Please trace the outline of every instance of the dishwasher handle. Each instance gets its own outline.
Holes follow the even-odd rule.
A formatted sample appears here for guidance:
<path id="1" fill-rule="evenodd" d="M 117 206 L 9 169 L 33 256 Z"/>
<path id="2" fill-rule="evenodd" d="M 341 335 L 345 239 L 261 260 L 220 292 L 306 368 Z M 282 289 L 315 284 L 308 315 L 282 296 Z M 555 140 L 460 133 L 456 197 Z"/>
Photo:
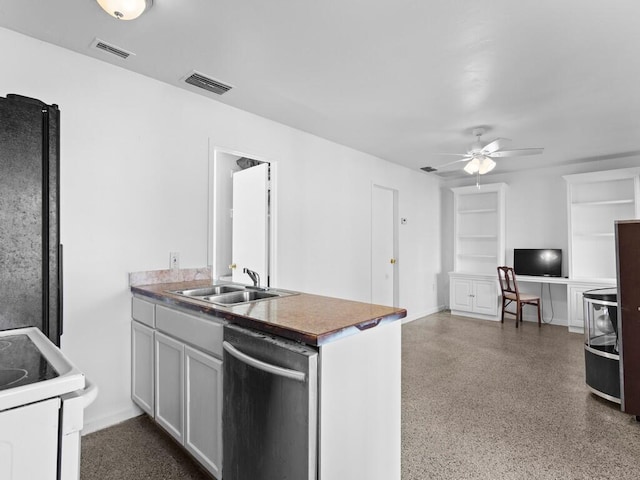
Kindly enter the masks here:
<path id="1" fill-rule="evenodd" d="M 266 372 L 272 374 L 290 379 L 304 383 L 306 379 L 306 373 L 281 367 L 264 362 L 248 355 L 240 351 L 228 342 L 224 340 L 223 345 L 224 350 L 237 359 L 253 367 Z"/>

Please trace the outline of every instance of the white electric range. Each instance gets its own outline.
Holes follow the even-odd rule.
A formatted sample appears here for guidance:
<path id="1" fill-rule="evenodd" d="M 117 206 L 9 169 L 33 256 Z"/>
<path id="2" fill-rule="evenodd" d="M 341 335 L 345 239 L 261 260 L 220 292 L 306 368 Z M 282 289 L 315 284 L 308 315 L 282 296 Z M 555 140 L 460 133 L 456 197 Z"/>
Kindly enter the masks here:
<path id="1" fill-rule="evenodd" d="M 80 433 L 84 420 L 83 411 L 96 397 L 98 389 L 86 380 L 84 374 L 36 327 L 0 331 L 0 479 L 13 480 L 37 479 L 42 480 L 78 480 L 80 471 Z"/>

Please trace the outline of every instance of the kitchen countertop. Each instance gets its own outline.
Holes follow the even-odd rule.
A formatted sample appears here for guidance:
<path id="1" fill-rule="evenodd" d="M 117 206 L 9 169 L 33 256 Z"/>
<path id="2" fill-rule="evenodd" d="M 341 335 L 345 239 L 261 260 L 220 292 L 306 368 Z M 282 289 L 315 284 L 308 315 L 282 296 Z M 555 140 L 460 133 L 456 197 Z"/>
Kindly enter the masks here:
<path id="1" fill-rule="evenodd" d="M 346 336 L 389 322 L 396 321 L 406 316 L 405 309 L 384 306 L 309 294 L 301 293 L 270 300 L 265 300 L 225 307 L 218 306 L 207 302 L 170 293 L 171 291 L 212 285 L 210 281 L 195 281 L 132 286 L 132 293 L 153 299 L 168 306 L 175 306 L 221 318 L 235 324 L 298 341 L 315 346 L 319 346 Z"/>

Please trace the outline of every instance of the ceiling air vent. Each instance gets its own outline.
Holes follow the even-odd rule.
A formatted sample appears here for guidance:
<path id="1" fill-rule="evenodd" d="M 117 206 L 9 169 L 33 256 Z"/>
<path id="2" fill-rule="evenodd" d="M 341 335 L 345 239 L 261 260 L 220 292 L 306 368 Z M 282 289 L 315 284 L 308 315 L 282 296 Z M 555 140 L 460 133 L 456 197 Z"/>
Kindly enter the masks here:
<path id="1" fill-rule="evenodd" d="M 232 89 L 232 87 L 202 74 L 194 71 L 186 77 L 184 79 L 185 82 L 194 86 L 201 88 L 219 95 L 221 95 Z"/>
<path id="2" fill-rule="evenodd" d="M 92 47 L 103 51 L 113 55 L 117 56 L 122 59 L 126 59 L 130 56 L 135 54 L 115 46 L 96 38 L 92 43 Z"/>
<path id="3" fill-rule="evenodd" d="M 426 172 L 433 172 L 437 171 L 437 169 L 433 167 L 429 166 L 425 166 L 427 167 L 421 167 L 420 169 Z"/>

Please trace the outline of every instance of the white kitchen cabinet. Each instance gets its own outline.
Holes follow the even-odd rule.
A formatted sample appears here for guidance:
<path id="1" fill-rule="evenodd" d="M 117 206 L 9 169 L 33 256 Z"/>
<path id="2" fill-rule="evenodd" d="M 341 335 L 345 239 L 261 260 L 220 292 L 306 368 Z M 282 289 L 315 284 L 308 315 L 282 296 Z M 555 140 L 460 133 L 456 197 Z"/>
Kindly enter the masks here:
<path id="1" fill-rule="evenodd" d="M 132 308 L 132 399 L 187 450 L 206 470 L 217 478 L 222 477 L 222 365 L 222 323 L 133 297 Z"/>
<path id="2" fill-rule="evenodd" d="M 131 326 L 131 344 L 132 360 L 131 389 L 132 399 L 138 406 L 150 416 L 154 416 L 154 353 L 155 349 L 154 344 L 154 330 L 136 321 L 132 321 Z"/>
<path id="3" fill-rule="evenodd" d="M 450 307 L 452 314 L 457 315 L 479 317 L 493 320 L 497 320 L 498 306 L 498 290 L 497 275 L 478 275 L 450 273 Z"/>
<path id="4" fill-rule="evenodd" d="M 596 283 L 568 283 L 567 287 L 568 297 L 568 330 L 575 333 L 583 333 L 584 331 L 583 292 L 590 290 L 615 286 L 615 281 L 611 280 L 610 282 Z"/>
<path id="5" fill-rule="evenodd" d="M 204 465 L 207 470 L 217 478 L 221 478 L 222 444 L 222 365 L 222 361 L 185 345 L 184 353 L 185 363 L 185 388 L 184 392 L 185 418 L 185 430 L 184 445 L 186 449 Z"/>
<path id="6" fill-rule="evenodd" d="M 183 444 L 184 429 L 184 344 L 168 336 L 156 331 L 155 336 L 155 420 L 170 434 L 179 442 Z"/>

